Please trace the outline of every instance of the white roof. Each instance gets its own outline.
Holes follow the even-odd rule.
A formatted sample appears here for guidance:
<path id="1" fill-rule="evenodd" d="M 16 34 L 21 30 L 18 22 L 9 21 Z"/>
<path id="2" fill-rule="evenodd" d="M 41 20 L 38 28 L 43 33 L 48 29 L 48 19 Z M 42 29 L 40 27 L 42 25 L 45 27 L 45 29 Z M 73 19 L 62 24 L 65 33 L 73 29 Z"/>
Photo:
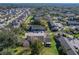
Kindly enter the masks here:
<path id="1" fill-rule="evenodd" d="M 29 32 L 25 34 L 27 35 L 25 36 L 44 36 L 45 38 L 46 34 L 43 32 Z"/>

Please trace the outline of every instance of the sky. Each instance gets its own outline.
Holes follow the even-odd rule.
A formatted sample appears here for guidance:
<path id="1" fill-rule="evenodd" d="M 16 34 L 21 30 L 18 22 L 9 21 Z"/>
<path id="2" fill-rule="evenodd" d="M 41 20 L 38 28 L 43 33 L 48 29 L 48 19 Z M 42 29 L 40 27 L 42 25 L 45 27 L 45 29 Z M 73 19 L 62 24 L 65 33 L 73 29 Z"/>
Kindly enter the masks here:
<path id="1" fill-rule="evenodd" d="M 0 0 L 0 3 L 79 3 L 79 0 Z"/>

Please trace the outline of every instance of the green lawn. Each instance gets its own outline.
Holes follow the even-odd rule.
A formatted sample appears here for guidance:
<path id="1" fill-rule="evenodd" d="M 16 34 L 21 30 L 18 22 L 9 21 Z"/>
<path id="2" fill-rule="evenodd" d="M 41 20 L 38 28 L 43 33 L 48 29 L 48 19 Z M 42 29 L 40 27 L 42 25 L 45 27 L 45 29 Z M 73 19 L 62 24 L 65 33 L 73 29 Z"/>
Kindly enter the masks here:
<path id="1" fill-rule="evenodd" d="M 39 53 L 42 55 L 58 55 L 58 50 L 57 52 L 56 44 L 54 40 L 54 33 L 50 31 L 47 21 L 44 21 L 43 23 L 47 29 L 48 34 L 49 33 L 51 41 L 51 47 L 50 48 L 44 47 L 42 51 Z"/>
<path id="2" fill-rule="evenodd" d="M 79 38 L 79 34 L 73 34 L 72 36 Z"/>
<path id="3" fill-rule="evenodd" d="M 40 54 L 43 55 L 58 55 L 58 50 L 57 52 L 56 44 L 53 38 L 53 34 L 51 33 L 50 37 L 51 41 L 51 47 L 50 48 L 44 47 Z"/>
<path id="4" fill-rule="evenodd" d="M 58 55 L 58 52 L 56 46 L 56 42 L 55 42 L 53 33 L 50 34 L 51 42 L 51 48 L 54 54 L 57 55 Z"/>
<path id="5" fill-rule="evenodd" d="M 43 55 L 56 55 L 56 53 L 52 50 L 54 49 L 44 47 L 40 54 Z"/>
<path id="6" fill-rule="evenodd" d="M 30 22 L 33 17 L 34 16 L 29 16 L 25 21 L 25 23 L 30 23 Z"/>

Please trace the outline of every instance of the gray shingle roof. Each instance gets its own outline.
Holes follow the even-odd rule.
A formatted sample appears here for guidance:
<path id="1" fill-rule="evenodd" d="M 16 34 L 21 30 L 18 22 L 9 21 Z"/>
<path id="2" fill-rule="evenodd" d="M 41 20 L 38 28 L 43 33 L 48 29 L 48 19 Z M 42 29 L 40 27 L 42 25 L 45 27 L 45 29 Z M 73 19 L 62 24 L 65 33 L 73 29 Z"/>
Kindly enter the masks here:
<path id="1" fill-rule="evenodd" d="M 71 43 L 70 45 L 70 41 L 69 43 L 68 38 L 62 37 L 60 37 L 59 40 L 61 44 L 62 45 L 64 50 L 66 50 L 66 53 L 69 55 L 77 55 L 77 52 L 76 52 L 74 47 L 73 47 Z"/>
<path id="2" fill-rule="evenodd" d="M 39 25 L 31 25 L 30 29 L 31 27 L 31 30 L 35 30 L 36 31 L 40 30 L 44 31 L 45 29 L 43 26 Z"/>

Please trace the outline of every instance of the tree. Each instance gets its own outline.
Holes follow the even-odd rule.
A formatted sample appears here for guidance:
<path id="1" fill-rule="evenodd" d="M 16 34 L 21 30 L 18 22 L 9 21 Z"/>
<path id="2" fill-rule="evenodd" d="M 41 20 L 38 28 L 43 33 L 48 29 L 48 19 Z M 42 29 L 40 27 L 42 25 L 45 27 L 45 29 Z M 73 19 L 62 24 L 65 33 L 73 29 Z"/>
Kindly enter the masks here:
<path id="1" fill-rule="evenodd" d="M 13 32 L 9 31 L 0 31 L 0 51 L 6 48 L 11 47 L 15 47 L 17 43 L 17 38 L 15 34 Z"/>
<path id="2" fill-rule="evenodd" d="M 43 47 L 42 41 L 41 40 L 37 38 L 33 38 L 33 41 L 31 43 L 31 50 L 32 48 L 31 53 L 33 55 L 38 55 L 42 49 Z"/>
<path id="3" fill-rule="evenodd" d="M 10 49 L 2 49 L 4 50 L 0 51 L 0 55 L 12 55 L 13 53 L 14 52 Z"/>

